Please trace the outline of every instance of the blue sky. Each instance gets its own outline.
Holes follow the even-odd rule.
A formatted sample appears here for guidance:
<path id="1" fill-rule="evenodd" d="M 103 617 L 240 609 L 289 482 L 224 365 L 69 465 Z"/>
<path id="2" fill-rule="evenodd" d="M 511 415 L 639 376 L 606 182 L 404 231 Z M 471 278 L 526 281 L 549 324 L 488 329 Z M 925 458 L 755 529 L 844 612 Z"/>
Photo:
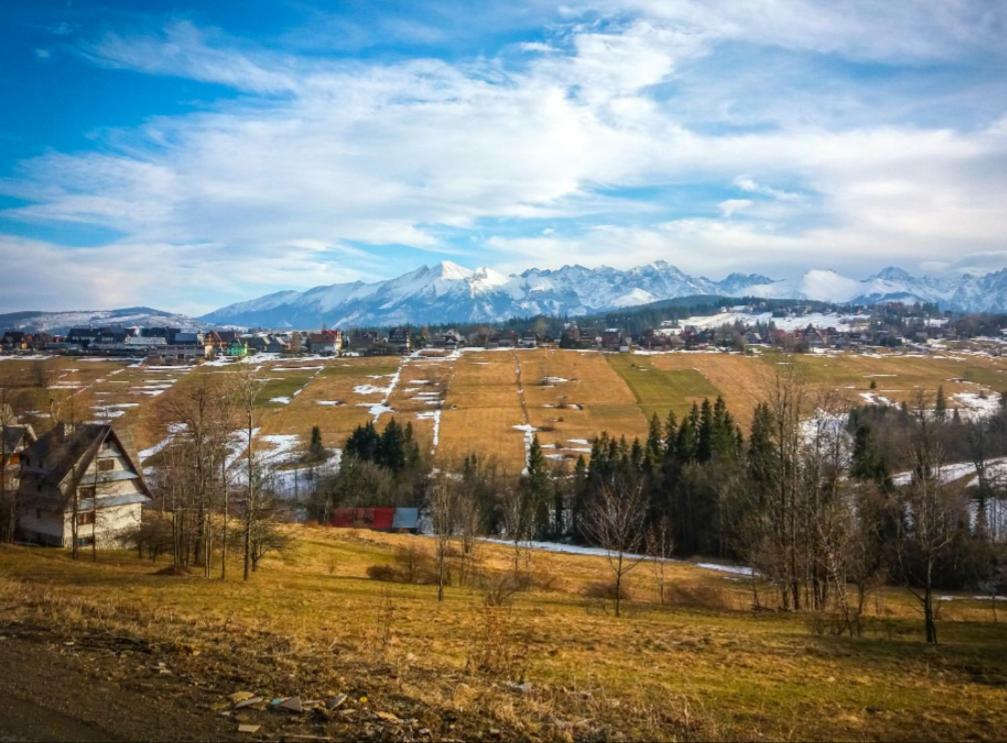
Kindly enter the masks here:
<path id="1" fill-rule="evenodd" d="M 103 308 L 142 304 L 195 313 L 276 290 L 389 277 L 442 259 L 509 272 L 572 263 L 626 267 L 660 259 L 715 279 L 738 269 L 788 278 L 814 266 L 864 277 L 888 263 L 935 274 L 998 269 L 1007 264 L 1007 2 L 818 2 L 814 0 L 590 0 L 564 3 L 370 2 L 313 3 L 302 0 L 249 0 L 239 3 L 37 1 L 6 4 L 0 51 L 0 310 Z"/>

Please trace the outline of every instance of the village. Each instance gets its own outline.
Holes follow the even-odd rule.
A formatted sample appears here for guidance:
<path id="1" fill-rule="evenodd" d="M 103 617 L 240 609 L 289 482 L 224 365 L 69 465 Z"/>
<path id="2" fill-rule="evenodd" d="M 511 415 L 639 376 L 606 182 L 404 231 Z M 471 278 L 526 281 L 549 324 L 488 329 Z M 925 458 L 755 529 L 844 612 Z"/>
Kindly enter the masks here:
<path id="1" fill-rule="evenodd" d="M 567 320 L 539 317 L 492 326 L 466 325 L 431 327 L 398 326 L 385 329 L 355 329 L 285 330 L 221 328 L 188 332 L 176 327 L 105 326 L 72 327 L 62 334 L 0 328 L 0 354 L 47 353 L 148 359 L 150 363 L 191 363 L 199 359 L 240 358 L 256 354 L 335 356 L 405 355 L 424 348 L 454 350 L 458 348 L 556 348 L 627 352 L 636 349 L 650 351 L 780 349 L 794 353 L 848 350 L 893 349 L 927 353 L 939 352 L 947 343 L 970 342 L 988 353 L 999 354 L 1006 330 L 996 317 L 981 318 L 937 313 L 931 308 L 894 305 L 846 308 L 824 312 L 817 306 L 798 306 L 782 311 L 755 304 L 722 306 L 707 314 L 659 320 L 650 326 L 647 316 L 627 312 L 627 318 L 614 317 Z M 612 319 L 625 321 L 620 325 L 608 325 Z"/>

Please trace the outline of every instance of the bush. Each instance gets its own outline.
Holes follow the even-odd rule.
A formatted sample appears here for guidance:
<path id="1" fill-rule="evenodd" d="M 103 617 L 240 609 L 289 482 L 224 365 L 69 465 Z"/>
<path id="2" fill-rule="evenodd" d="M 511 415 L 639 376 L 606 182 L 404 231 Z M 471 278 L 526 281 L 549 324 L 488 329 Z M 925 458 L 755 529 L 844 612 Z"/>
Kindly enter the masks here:
<path id="1" fill-rule="evenodd" d="M 516 593 L 523 589 L 522 581 L 512 573 L 488 575 L 484 583 L 484 604 L 489 607 L 500 607 L 509 604 Z"/>
<path id="2" fill-rule="evenodd" d="M 431 584 L 436 582 L 436 566 L 433 557 L 416 546 L 399 547 L 395 552 L 393 558 L 393 564 L 378 564 L 369 566 L 366 572 L 370 579 L 382 581 L 415 584 Z"/>
<path id="3" fill-rule="evenodd" d="M 583 593 L 585 597 L 590 598 L 613 600 L 617 598 L 616 582 L 612 581 L 604 581 L 591 583 L 585 586 Z M 618 592 L 618 597 L 622 600 L 627 600 L 631 598 L 630 593 L 624 584 Z"/>
<path id="4" fill-rule="evenodd" d="M 709 609 L 732 610 L 737 608 L 735 599 L 731 592 L 717 586 L 701 584 L 697 585 L 665 584 L 665 603 Z"/>
<path id="5" fill-rule="evenodd" d="M 402 582 L 400 573 L 391 565 L 385 564 L 376 564 L 368 567 L 366 572 L 369 578 L 373 580 L 392 582 Z"/>

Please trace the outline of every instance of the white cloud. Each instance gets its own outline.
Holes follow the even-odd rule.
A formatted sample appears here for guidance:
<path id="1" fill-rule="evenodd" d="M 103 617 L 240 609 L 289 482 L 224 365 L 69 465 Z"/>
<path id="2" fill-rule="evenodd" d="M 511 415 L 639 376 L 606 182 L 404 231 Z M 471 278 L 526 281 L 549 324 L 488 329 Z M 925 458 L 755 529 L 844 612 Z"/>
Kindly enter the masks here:
<path id="1" fill-rule="evenodd" d="M 242 93 L 207 112 L 155 119 L 136 129 L 114 132 L 90 153 L 50 153 L 25 162 L 0 190 L 28 202 L 4 213 L 30 222 L 86 223 L 114 229 L 126 235 L 109 246 L 73 251 L 82 293 L 61 279 L 37 278 L 39 296 L 118 298 L 154 296 L 184 305 L 193 293 L 166 294 L 163 282 L 127 281 L 123 267 L 155 266 L 167 276 L 184 264 L 188 272 L 228 274 L 228 300 L 237 293 L 397 273 L 412 266 L 380 261 L 380 248 L 350 248 L 350 244 L 402 244 L 426 251 L 457 252 L 444 233 L 470 229 L 510 269 L 567 262 L 630 264 L 664 258 L 699 273 L 744 269 L 792 271 L 831 254 L 853 271 L 882 261 L 953 266 L 958 255 L 1001 255 L 1007 194 L 1007 116 L 971 129 L 891 121 L 850 126 L 841 116 L 835 126 L 796 113 L 769 87 L 759 93 L 762 108 L 784 110 L 770 127 L 708 129 L 688 121 L 690 110 L 726 109 L 722 121 L 743 121 L 730 109 L 754 94 L 726 68 L 715 91 L 687 88 L 692 65 L 715 58 L 725 43 L 737 42 L 870 60 L 934 61 L 1004 53 L 992 44 L 1003 23 L 1000 7 L 971 4 L 700 3 L 685 1 L 578 4 L 547 40 L 517 45 L 531 54 L 512 66 L 507 55 L 452 64 L 428 58 L 386 64 L 349 62 L 256 49 L 184 22 L 138 38 L 108 34 L 84 52 L 101 64 L 224 84 Z M 687 192 L 694 183 L 723 190 L 695 206 L 695 215 L 669 220 L 661 198 L 621 199 L 611 191 L 658 186 Z M 867 84 L 850 78 L 837 105 L 863 112 L 870 107 L 857 97 Z M 511 235 L 528 219 L 527 237 L 495 237 L 488 220 L 508 220 Z M 423 37 L 433 30 L 401 27 L 401 35 Z M 39 243 L 32 248 L 49 257 L 59 249 Z M 24 289 L 12 307 L 31 303 Z M 10 239 L 0 249 L 14 254 Z"/>

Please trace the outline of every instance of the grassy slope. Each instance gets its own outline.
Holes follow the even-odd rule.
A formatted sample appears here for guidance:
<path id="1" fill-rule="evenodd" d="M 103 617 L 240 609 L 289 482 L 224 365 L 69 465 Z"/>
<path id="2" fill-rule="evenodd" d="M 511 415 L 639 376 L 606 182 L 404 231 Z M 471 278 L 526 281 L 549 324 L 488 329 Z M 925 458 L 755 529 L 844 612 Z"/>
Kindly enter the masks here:
<path id="1" fill-rule="evenodd" d="M 671 409 L 680 418 L 687 413 L 693 402 L 699 402 L 704 398 L 714 399 L 720 392 L 701 372 L 691 368 L 665 370 L 655 365 L 651 356 L 612 355 L 606 356 L 607 361 L 622 377 L 633 392 L 640 407 L 648 418 L 656 412 L 663 420 Z"/>
<path id="2" fill-rule="evenodd" d="M 320 426 L 326 446 L 338 446 L 354 427 L 372 418 L 367 407 L 381 400 L 382 394 L 362 395 L 353 391 L 358 385 L 386 386 L 395 370 L 401 369 L 400 381 L 389 402 L 401 423 L 412 422 L 423 445 L 432 448 L 433 420 L 416 416 L 436 409 L 416 393 L 434 391 L 443 405 L 436 458 L 447 467 L 472 451 L 497 460 L 506 471 L 519 472 L 524 458 L 523 435 L 512 426 L 531 422 L 552 457 L 574 460 L 584 446 L 580 442 L 604 431 L 629 437 L 645 435 L 649 414 L 686 413 L 692 402 L 722 394 L 742 427 L 747 429 L 754 401 L 765 396 L 769 379 L 780 364 L 793 364 L 810 386 L 809 405 L 820 391 L 833 390 L 850 403 L 862 403 L 873 379 L 879 394 L 895 402 L 910 401 L 920 391 L 931 392 L 943 384 L 951 408 L 957 393 L 998 392 L 1007 387 L 1007 365 L 1002 359 L 965 354 L 928 357 L 895 354 L 783 355 L 772 352 L 754 356 L 704 352 L 655 355 L 607 354 L 540 349 L 529 351 L 470 352 L 444 360 L 409 359 L 405 364 L 395 357 L 278 360 L 253 365 L 265 385 L 259 397 L 263 434 L 296 434 L 306 442 L 313 424 Z M 201 367 L 193 371 L 133 368 L 121 362 L 56 358 L 43 361 L 3 360 L 0 364 L 0 385 L 25 398 L 25 407 L 46 412 L 50 397 L 63 401 L 64 415 L 87 420 L 95 415 L 95 405 L 138 404 L 114 420 L 119 426 L 131 429 L 139 449 L 155 444 L 166 436 L 172 400 L 204 376 L 233 372 L 238 366 Z M 140 387 L 160 380 L 176 383 L 157 397 L 141 392 Z M 74 389 L 44 389 L 37 380 L 60 386 L 82 385 Z M 47 418 L 28 418 L 42 432 L 48 427 Z M 290 404 L 269 403 L 271 397 L 292 397 Z M 319 401 L 341 401 L 339 406 L 319 405 Z M 517 369 L 524 394 L 519 396 Z M 550 377 L 568 380 L 542 383 Z"/>
<path id="3" fill-rule="evenodd" d="M 669 565 L 671 605 L 655 605 L 653 573 L 643 564 L 630 576 L 635 600 L 624 618 L 616 621 L 601 604 L 581 598 L 583 584 L 607 578 L 606 561 L 596 558 L 535 553 L 531 568 L 551 588 L 520 595 L 512 609 L 488 613 L 474 589 L 452 587 L 444 604 L 436 603 L 434 587 L 377 583 L 364 577 L 367 565 L 390 561 L 393 546 L 409 543 L 431 546 L 425 538 L 296 527 L 298 547 L 286 557 L 270 560 L 249 585 L 240 583 L 236 564 L 227 582 L 153 575 L 156 566 L 124 553 L 74 565 L 62 552 L 0 547 L 4 586 L 0 622 L 19 621 L 94 629 L 166 643 L 209 659 L 226 652 L 233 677 L 277 693 L 320 695 L 328 688 L 365 688 L 376 704 L 418 703 L 518 735 L 559 739 L 620 732 L 632 738 L 790 738 L 841 739 L 998 738 L 1007 723 L 1007 624 L 991 625 L 987 608 L 970 602 L 942 604 L 942 646 L 928 649 L 919 640 L 919 619 L 902 592 L 886 595 L 883 615 L 871 619 L 877 629 L 861 640 L 810 635 L 802 617 L 747 613 L 748 590 L 738 582 L 684 565 Z M 526 660 L 504 661 L 486 673 L 471 664 L 489 651 L 512 650 Z M 487 569 L 505 570 L 509 548 L 485 545 L 480 549 Z M 516 695 L 507 683 L 529 681 L 533 691 Z"/>

